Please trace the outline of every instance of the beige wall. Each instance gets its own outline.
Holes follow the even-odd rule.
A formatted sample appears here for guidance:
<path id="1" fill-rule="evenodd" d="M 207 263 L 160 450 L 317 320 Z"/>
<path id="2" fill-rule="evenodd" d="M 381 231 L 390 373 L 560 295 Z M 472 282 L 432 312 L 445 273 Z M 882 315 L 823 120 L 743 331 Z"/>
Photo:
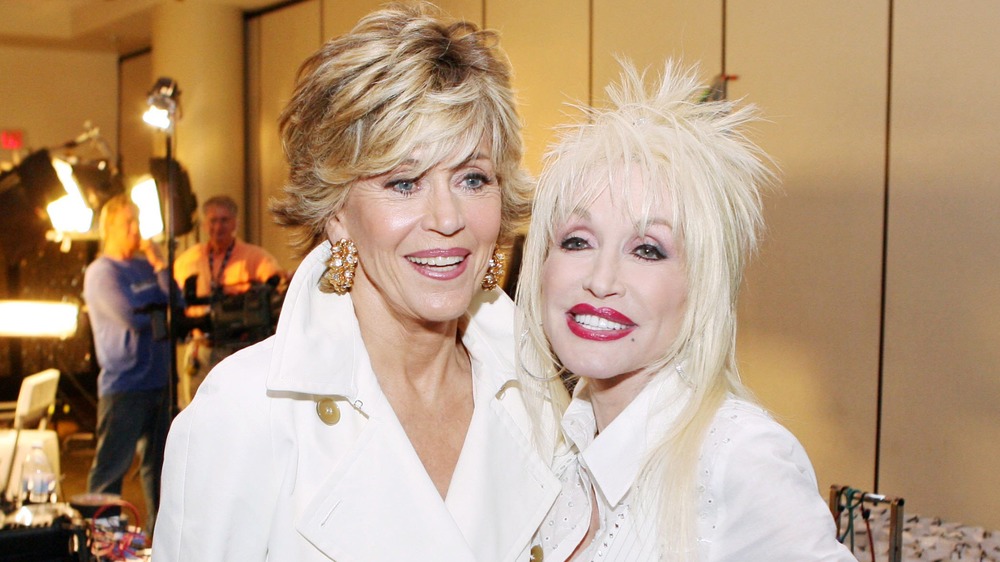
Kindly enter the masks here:
<path id="1" fill-rule="evenodd" d="M 885 370 L 884 433 L 881 479 L 886 490 L 893 490 L 908 498 L 907 509 L 1000 528 L 1000 495 L 998 491 L 1000 424 L 1000 245 L 1000 78 L 994 69 L 1000 68 L 1000 8 L 992 0 L 964 0 L 946 5 L 932 0 L 896 2 L 894 34 L 889 216 Z"/>
<path id="2" fill-rule="evenodd" d="M 567 107 L 568 103 L 587 103 L 589 99 L 589 10 L 586 2 L 575 0 L 553 0 L 542 2 L 531 0 L 494 0 L 486 3 L 486 26 L 500 32 L 501 44 L 513 66 L 513 84 L 517 92 L 518 110 L 524 124 L 523 135 L 525 147 L 524 163 L 530 172 L 536 175 L 541 172 L 541 160 L 547 146 L 553 139 L 552 128 L 568 119 L 568 115 L 577 113 Z"/>
<path id="3" fill-rule="evenodd" d="M 23 131 L 25 147 L 34 150 L 62 144 L 84 132 L 84 121 L 91 121 L 114 150 L 117 145 L 117 101 L 118 97 L 117 56 L 109 53 L 91 53 L 46 49 L 24 48 L 0 45 L 0 129 L 19 129 Z M 10 162 L 14 156 L 8 151 L 0 150 L 0 162 Z"/>
<path id="4" fill-rule="evenodd" d="M 247 130 L 251 157 L 248 163 L 249 188 L 256 213 L 253 217 L 255 240 L 271 251 L 288 271 L 292 271 L 299 261 L 289 247 L 285 231 L 274 223 L 267 210 L 269 201 L 280 194 L 287 175 L 287 169 L 278 134 L 278 116 L 292 95 L 296 73 L 300 65 L 321 43 L 320 20 L 320 1 L 314 0 L 293 5 L 250 22 L 248 29 L 251 40 L 248 45 L 248 76 L 250 84 L 266 84 L 261 88 L 249 89 L 250 119 Z"/>
<path id="5" fill-rule="evenodd" d="M 869 489 L 873 488 L 879 335 L 886 100 L 888 15 L 886 5 L 875 2 L 802 2 L 795 0 L 756 0 L 730 4 L 727 16 L 727 71 L 740 77 L 730 84 L 730 96 L 756 103 L 770 122 L 758 126 L 757 139 L 781 169 L 781 184 L 764 199 L 767 231 L 759 256 L 748 272 L 742 303 L 739 352 L 745 380 L 808 448 L 822 486 L 836 483 Z"/>
<path id="6" fill-rule="evenodd" d="M 650 2 L 646 0 L 594 0 L 592 53 L 593 95 L 596 104 L 606 100 L 603 89 L 620 75 L 620 67 L 616 59 L 624 55 L 639 67 L 654 72 L 661 70 L 666 57 L 678 58 L 690 65 L 698 64 L 702 75 L 707 81 L 722 71 L 722 0 L 677 0 L 666 2 Z"/>
<path id="7" fill-rule="evenodd" d="M 245 192 L 244 108 L 243 29 L 242 12 L 229 6 L 190 2 L 184 3 L 175 2 L 156 6 L 154 11 L 152 69 L 154 76 L 174 78 L 180 90 L 180 113 L 173 136 L 175 147 L 174 157 L 187 170 L 191 185 L 200 202 L 216 195 L 228 195 L 243 205 Z M 162 141 L 162 133 L 155 136 Z"/>

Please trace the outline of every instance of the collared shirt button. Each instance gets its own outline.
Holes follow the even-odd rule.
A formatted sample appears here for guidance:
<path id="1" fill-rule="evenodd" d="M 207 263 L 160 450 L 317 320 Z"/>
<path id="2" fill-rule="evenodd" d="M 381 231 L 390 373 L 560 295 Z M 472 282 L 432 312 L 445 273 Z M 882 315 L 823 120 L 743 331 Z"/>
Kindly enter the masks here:
<path id="1" fill-rule="evenodd" d="M 543 562 L 543 550 L 540 545 L 536 545 L 531 548 L 530 553 L 530 562 Z"/>
<path id="2" fill-rule="evenodd" d="M 341 416 L 341 412 L 334 399 L 330 398 L 325 398 L 318 401 L 316 407 L 319 418 L 327 425 L 336 425 L 340 420 Z"/>

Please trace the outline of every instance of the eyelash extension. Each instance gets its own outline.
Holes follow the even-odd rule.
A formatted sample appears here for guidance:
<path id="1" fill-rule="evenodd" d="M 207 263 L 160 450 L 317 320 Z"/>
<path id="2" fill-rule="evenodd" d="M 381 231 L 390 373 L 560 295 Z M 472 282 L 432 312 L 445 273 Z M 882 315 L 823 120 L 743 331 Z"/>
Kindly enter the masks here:
<path id="1" fill-rule="evenodd" d="M 589 243 L 583 238 L 579 236 L 568 236 L 561 240 L 559 244 L 560 248 L 566 251 L 579 251 L 585 249 L 589 247 Z M 573 243 L 582 243 L 583 247 L 567 247 L 567 244 L 571 241 L 577 241 Z"/>
<path id="2" fill-rule="evenodd" d="M 649 262 L 660 261 L 670 257 L 665 251 L 652 244 L 639 244 L 633 251 L 633 253 L 638 259 Z M 640 249 L 648 248 L 657 254 L 653 257 L 647 257 L 636 253 L 640 250 Z"/>

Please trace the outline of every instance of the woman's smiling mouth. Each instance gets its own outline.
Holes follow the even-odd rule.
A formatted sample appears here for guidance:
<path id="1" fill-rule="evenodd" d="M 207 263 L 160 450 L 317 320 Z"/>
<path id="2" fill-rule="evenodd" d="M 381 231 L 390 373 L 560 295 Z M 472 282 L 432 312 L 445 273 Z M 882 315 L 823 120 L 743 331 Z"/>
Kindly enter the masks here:
<path id="1" fill-rule="evenodd" d="M 615 310 L 607 307 L 597 308 L 587 304 L 577 304 L 570 309 L 567 314 L 567 323 L 572 333 L 582 338 L 595 341 L 608 341 L 620 339 L 632 332 L 637 326 L 630 318 Z"/>

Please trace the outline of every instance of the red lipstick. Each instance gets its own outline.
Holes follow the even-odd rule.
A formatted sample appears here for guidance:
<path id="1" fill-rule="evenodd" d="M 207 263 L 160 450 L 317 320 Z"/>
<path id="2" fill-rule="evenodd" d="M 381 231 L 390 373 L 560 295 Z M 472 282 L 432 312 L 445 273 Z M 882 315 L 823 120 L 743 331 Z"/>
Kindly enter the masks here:
<path id="1" fill-rule="evenodd" d="M 573 334 L 584 339 L 595 341 L 612 341 L 620 339 L 631 333 L 637 326 L 630 318 L 614 309 L 606 307 L 597 308 L 585 303 L 581 303 L 572 307 L 566 314 L 567 324 Z"/>

